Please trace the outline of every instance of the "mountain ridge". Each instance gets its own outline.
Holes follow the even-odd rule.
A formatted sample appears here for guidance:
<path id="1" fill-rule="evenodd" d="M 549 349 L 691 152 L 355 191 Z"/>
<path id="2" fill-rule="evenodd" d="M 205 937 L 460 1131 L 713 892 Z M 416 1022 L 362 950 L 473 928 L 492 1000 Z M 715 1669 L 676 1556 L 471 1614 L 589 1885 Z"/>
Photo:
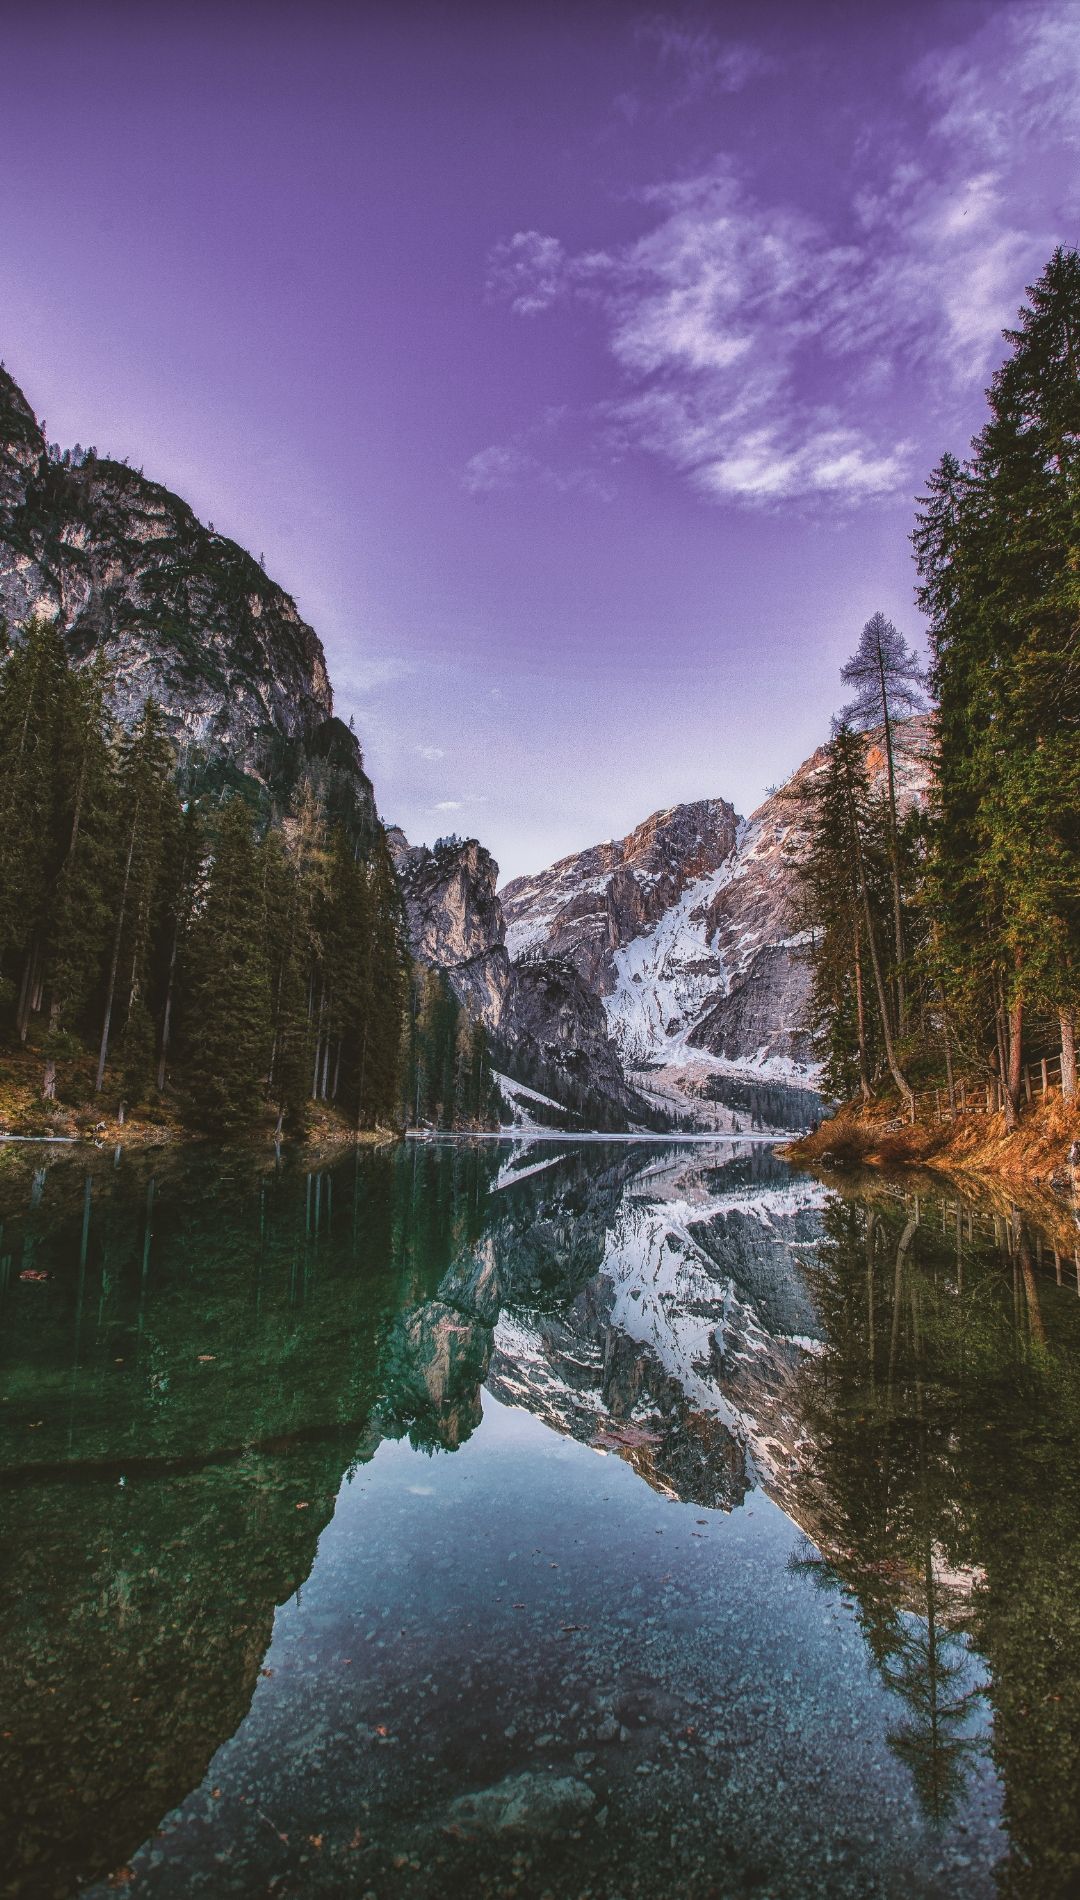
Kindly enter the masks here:
<path id="1" fill-rule="evenodd" d="M 699 1108 L 724 1073 L 812 1087 L 817 1078 L 809 1017 L 812 976 L 803 949 L 808 939 L 801 903 L 800 869 L 809 847 L 809 790 L 826 757 L 821 746 L 746 819 L 723 799 L 697 801 L 656 811 L 623 838 L 567 855 L 545 871 L 512 880 L 499 892 L 507 920 L 507 947 L 518 962 L 549 953 L 567 956 L 603 1003 L 610 1029 L 632 1082 L 681 1098 L 688 1093 Z M 897 728 L 897 785 L 902 809 L 924 798 L 928 781 L 926 718 L 915 718 Z M 881 781 L 886 767 L 880 734 L 865 738 L 871 782 Z"/>

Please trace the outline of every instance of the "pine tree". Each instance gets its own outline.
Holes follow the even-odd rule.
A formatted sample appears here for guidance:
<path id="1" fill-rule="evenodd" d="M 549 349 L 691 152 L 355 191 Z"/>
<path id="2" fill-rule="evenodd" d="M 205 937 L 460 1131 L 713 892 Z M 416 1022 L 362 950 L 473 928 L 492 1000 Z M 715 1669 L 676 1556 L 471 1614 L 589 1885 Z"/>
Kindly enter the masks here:
<path id="1" fill-rule="evenodd" d="M 840 671 L 843 682 L 856 688 L 854 699 L 842 711 L 841 719 L 858 732 L 881 727 L 886 761 L 889 856 L 892 892 L 898 1033 L 902 1038 L 907 1028 L 906 963 L 895 764 L 895 723 L 925 710 L 924 675 L 917 658 L 891 621 L 878 611 L 865 623 L 856 652 Z"/>
<path id="2" fill-rule="evenodd" d="M 161 711 L 152 700 L 147 700 L 140 720 L 125 743 L 118 776 L 117 856 L 114 925 L 102 1018 L 95 1088 L 102 1091 L 117 1004 L 125 1021 L 146 988 L 160 877 L 168 843 L 178 830 L 179 808 L 174 779 L 175 757 L 164 732 Z"/>
<path id="3" fill-rule="evenodd" d="M 1080 255 L 1058 250 L 1035 287 L 989 393 L 990 416 L 964 469 L 945 457 L 932 479 L 913 538 L 923 587 L 919 598 L 931 622 L 939 765 L 931 874 L 940 930 L 942 967 L 970 1034 L 987 1046 L 1005 1089 L 1006 1120 L 1011 1126 L 1019 1116 L 1025 1006 L 1054 1009 L 1061 1020 L 1064 1079 L 1075 1090 L 1072 1023 L 1078 970 L 1076 893 L 1080 887 L 1080 778 L 1075 761 L 1080 708 L 1077 551 L 1080 540 L 1080 388 L 1076 341 L 1080 334 Z"/>
<path id="4" fill-rule="evenodd" d="M 406 945 L 406 929 L 402 900 L 385 834 L 381 829 L 373 841 L 370 860 L 372 924 L 369 1013 L 358 1086 L 358 1115 L 364 1126 L 390 1123 L 397 1113 L 402 1077 L 402 1030 L 408 985 L 409 960 Z"/>
<path id="5" fill-rule="evenodd" d="M 263 876 L 251 814 L 242 797 L 234 796 L 220 811 L 203 911 L 192 934 L 188 976 L 188 1004 L 186 1014 L 187 1078 L 192 1116 L 200 1128 L 219 1135 L 239 1134 L 257 1118 L 264 1096 L 273 1039 L 273 1012 L 267 951 L 268 927 Z"/>
<path id="6" fill-rule="evenodd" d="M 43 1095 L 48 1099 L 55 1097 L 57 1057 L 78 1051 L 71 1032 L 85 1011 L 98 981 L 109 922 L 108 899 L 110 834 L 113 812 L 113 762 L 108 742 L 103 683 L 97 668 L 67 674 L 61 723 L 58 779 L 60 786 L 60 853 L 43 930 L 44 995 L 48 1014 Z"/>
<path id="7" fill-rule="evenodd" d="M 818 1040 L 830 1086 L 843 1096 L 857 1088 L 865 1101 L 870 1095 L 873 1066 L 870 1048 L 879 1046 L 896 1088 L 910 1110 L 913 1093 L 901 1063 L 892 992 L 894 971 L 885 950 L 893 844 L 888 822 L 868 783 L 865 739 L 842 720 L 835 725 L 822 771 L 811 784 L 811 840 L 804 880 L 813 933 L 811 952 Z"/>
<path id="8" fill-rule="evenodd" d="M 66 696 L 67 666 L 62 640 L 54 623 L 39 618 L 29 622 L 22 639 L 16 642 L 0 676 L 0 969 L 17 986 L 16 1023 L 19 1036 L 25 1040 L 31 1013 L 40 999 L 42 976 L 42 932 L 63 825 L 60 809 L 59 758 Z"/>

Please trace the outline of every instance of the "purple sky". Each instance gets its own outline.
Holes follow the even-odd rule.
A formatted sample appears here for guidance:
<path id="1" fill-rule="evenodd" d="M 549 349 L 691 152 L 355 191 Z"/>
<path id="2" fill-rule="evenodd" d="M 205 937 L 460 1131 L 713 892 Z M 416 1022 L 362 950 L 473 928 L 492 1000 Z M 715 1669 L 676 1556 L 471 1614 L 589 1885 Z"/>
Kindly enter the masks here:
<path id="1" fill-rule="evenodd" d="M 235 7 L 111 10 L 87 0 L 74 12 L 41 5 L 7 10 L 0 89 L 0 351 L 57 440 L 129 457 L 258 554 L 323 636 L 342 714 L 354 711 L 384 815 L 420 839 L 454 829 L 484 838 L 509 876 L 626 829 L 661 804 L 723 794 L 745 813 L 825 735 L 842 661 L 879 605 L 912 636 L 911 500 L 943 447 L 965 447 L 1007 322 L 1055 242 L 1079 239 L 1080 9 L 1074 4 L 745 4 L 655 13 L 624 6 Z"/>

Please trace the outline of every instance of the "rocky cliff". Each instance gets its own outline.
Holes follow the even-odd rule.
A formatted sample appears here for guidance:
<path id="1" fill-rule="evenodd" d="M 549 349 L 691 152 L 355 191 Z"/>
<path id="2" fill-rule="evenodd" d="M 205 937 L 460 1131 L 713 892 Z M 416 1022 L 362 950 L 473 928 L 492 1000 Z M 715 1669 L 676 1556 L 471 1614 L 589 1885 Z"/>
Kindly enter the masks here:
<path id="1" fill-rule="evenodd" d="M 656 1120 L 654 1111 L 628 1084 L 602 1005 L 572 960 L 559 952 L 513 965 L 507 950 L 503 909 L 497 893 L 498 865 L 476 840 L 443 840 L 433 849 L 411 845 L 397 828 L 388 834 L 405 902 L 412 954 L 422 963 L 445 971 L 462 1006 L 489 1031 L 497 1059 L 524 1082 L 539 1082 L 552 1098 L 583 1118 L 600 1116 L 606 1123 Z"/>
<path id="2" fill-rule="evenodd" d="M 498 867 L 490 853 L 474 839 L 441 841 L 435 849 L 410 845 L 399 828 L 390 829 L 387 837 L 404 896 L 412 955 L 424 965 L 445 970 L 463 1007 L 490 1032 L 500 1031 L 508 1008 L 512 985 L 510 960 L 505 947 L 505 924 L 497 893 Z"/>
<path id="3" fill-rule="evenodd" d="M 681 898 L 687 887 L 709 876 L 728 860 L 736 843 L 737 819 L 731 804 L 719 799 L 684 805 L 654 814 L 624 839 L 595 846 L 563 860 L 535 877 L 512 880 L 501 893 L 507 924 L 507 945 L 514 959 L 538 950 L 570 957 L 592 989 L 605 996 L 618 985 L 616 954 L 621 947 L 650 931 Z"/>
<path id="4" fill-rule="evenodd" d="M 724 800 L 708 800 L 657 813 L 623 840 L 594 847 L 529 878 L 516 879 L 501 892 L 509 950 L 518 960 L 558 952 L 569 956 L 601 1002 L 628 1071 L 648 1071 L 650 1086 L 661 1095 L 708 1095 L 720 1074 L 744 1074 L 811 1082 L 815 1073 L 808 1024 L 810 981 L 799 881 L 808 845 L 807 791 L 825 759 L 820 749 L 746 821 Z M 925 721 L 913 720 L 897 732 L 898 782 L 902 806 L 923 796 L 927 779 Z M 880 779 L 885 767 L 880 741 L 872 734 L 867 741 L 871 778 Z"/>
<path id="5" fill-rule="evenodd" d="M 133 724 L 148 696 L 159 701 L 183 768 L 191 779 L 217 771 L 238 772 L 270 789 L 289 786 L 304 758 L 344 776 L 369 818 L 375 809 L 355 737 L 333 714 L 333 701 L 322 645 L 291 599 L 240 546 L 199 522 L 186 502 L 140 472 L 90 451 L 64 454 L 49 449 L 31 407 L 8 373 L 0 369 L 0 617 L 14 631 L 36 614 L 59 622 L 76 663 L 98 657 L 105 665 L 113 708 L 121 724 Z"/>

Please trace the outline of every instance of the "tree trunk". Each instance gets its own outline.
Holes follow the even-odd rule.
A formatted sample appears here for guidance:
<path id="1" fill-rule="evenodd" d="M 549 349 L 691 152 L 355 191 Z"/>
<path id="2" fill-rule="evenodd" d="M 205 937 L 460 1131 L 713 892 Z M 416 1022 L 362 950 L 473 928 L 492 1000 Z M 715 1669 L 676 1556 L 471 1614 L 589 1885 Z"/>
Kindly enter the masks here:
<path id="1" fill-rule="evenodd" d="M 1019 1120 L 1022 1077 L 1022 1043 L 1023 1001 L 1015 1000 L 1002 1012 L 1003 1048 L 1005 1067 L 1003 1078 L 1005 1121 L 1007 1132 L 1015 1129 Z"/>
<path id="2" fill-rule="evenodd" d="M 1061 1011 L 1060 1020 L 1061 1044 L 1061 1071 L 1063 1100 L 1071 1104 L 1076 1098 L 1077 1082 L 1076 1051 L 1075 1044 L 1075 1021 L 1073 1013 L 1070 1009 Z"/>
<path id="3" fill-rule="evenodd" d="M 870 1103 L 872 1092 L 869 1084 L 865 1023 L 865 1003 L 862 964 L 861 927 L 856 920 L 854 944 L 854 965 L 860 1095 L 864 1104 Z"/>
<path id="4" fill-rule="evenodd" d="M 54 1055 L 50 1054 L 46 1057 L 42 1089 L 43 1098 L 53 1102 L 56 1097 L 56 1063 Z M 49 1030 L 50 1035 L 55 1035 L 59 1028 L 61 1010 L 59 1001 L 54 998 L 50 1007 Z"/>
<path id="5" fill-rule="evenodd" d="M 891 1074 L 909 1115 L 914 1119 L 914 1097 L 913 1092 L 900 1066 L 896 1055 L 889 1015 L 889 1001 L 884 982 L 874 934 L 868 894 L 864 886 L 863 899 L 868 941 L 879 1006 L 886 1059 Z"/>
<path id="6" fill-rule="evenodd" d="M 904 957 L 905 953 L 900 882 L 898 834 L 892 732 L 883 660 L 879 645 L 878 656 L 886 756 L 889 818 L 889 850 L 893 900 L 895 949 L 897 969 L 898 1034 L 904 1036 L 907 1015 L 904 970 Z"/>
<path id="7" fill-rule="evenodd" d="M 95 1093 L 101 1093 L 106 1065 L 117 974 L 122 938 L 131 868 L 137 832 L 138 807 L 133 817 L 122 887 L 110 966 L 110 970 L 95 1086 Z"/>
<path id="8" fill-rule="evenodd" d="M 167 1053 L 169 1046 L 175 971 L 178 951 L 179 929 L 179 921 L 177 921 L 171 949 L 162 1022 L 156 1083 L 158 1092 L 163 1091 L 165 1085 Z"/>
<path id="9" fill-rule="evenodd" d="M 25 957 L 16 1014 L 16 1024 L 20 1041 L 25 1042 L 28 1032 L 33 971 L 33 966 L 36 959 L 36 941 L 32 940 Z"/>
<path id="10" fill-rule="evenodd" d="M 891 1024 L 889 1001 L 884 982 L 874 929 L 858 822 L 858 815 L 849 791 L 849 817 L 857 881 L 861 896 L 868 945 L 878 1001 L 886 1059 L 890 1072 L 910 1117 L 914 1117 L 914 1094 L 897 1060 Z"/>

